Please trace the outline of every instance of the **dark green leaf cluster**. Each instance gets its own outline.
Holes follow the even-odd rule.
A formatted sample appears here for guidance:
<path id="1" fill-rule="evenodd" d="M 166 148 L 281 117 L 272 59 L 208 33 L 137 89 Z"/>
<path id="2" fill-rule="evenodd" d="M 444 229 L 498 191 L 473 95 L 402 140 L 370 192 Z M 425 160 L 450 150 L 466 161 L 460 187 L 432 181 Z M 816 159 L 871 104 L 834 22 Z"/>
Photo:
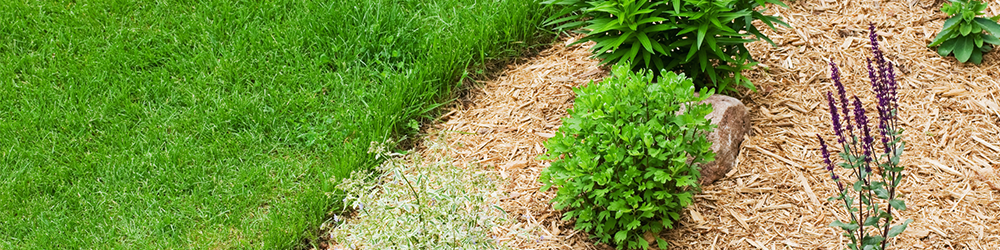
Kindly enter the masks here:
<path id="1" fill-rule="evenodd" d="M 955 55 L 956 59 L 964 63 L 970 60 L 976 64 L 981 64 L 983 54 L 992 50 L 992 45 L 1000 45 L 1000 26 L 998 22 L 1000 15 L 989 18 L 978 17 L 984 15 L 983 11 L 987 8 L 987 4 L 974 0 L 951 0 L 951 3 L 944 4 L 940 11 L 953 16 L 945 21 L 942 30 L 928 47 L 938 46 L 938 53 L 942 56 Z"/>
<path id="2" fill-rule="evenodd" d="M 704 117 L 712 111 L 711 105 L 699 103 L 715 92 L 704 88 L 696 94 L 693 82 L 682 74 L 662 70 L 657 79 L 659 83 L 652 83 L 654 75 L 641 70 L 637 73 L 630 71 L 631 66 L 615 65 L 611 76 L 600 83 L 593 83 L 575 90 L 577 95 L 574 106 L 554 137 L 545 142 L 548 151 L 541 159 L 556 160 L 539 176 L 546 188 L 558 187 L 557 195 L 553 200 L 555 208 L 567 210 L 563 219 L 576 219 L 576 229 L 590 232 L 601 242 L 617 244 L 618 248 L 647 248 L 649 243 L 641 237 L 647 231 L 657 233 L 666 228 L 672 228 L 673 222 L 679 219 L 680 210 L 692 203 L 692 194 L 698 190 L 699 165 L 715 159 L 706 135 L 714 126 Z M 666 241 L 656 238 L 660 248 L 666 248 Z"/>
<path id="3" fill-rule="evenodd" d="M 757 8 L 768 3 L 786 7 L 780 0 L 661 0 L 657 1 L 617 0 L 547 0 L 542 3 L 562 7 L 561 11 L 548 20 L 547 25 L 559 25 L 556 29 L 574 29 L 581 28 L 586 37 L 576 42 L 596 41 L 592 51 L 595 57 L 603 60 L 605 64 L 626 61 L 634 62 L 633 69 L 645 68 L 657 72 L 663 69 L 683 72 L 703 86 L 714 88 L 720 91 L 735 91 L 737 86 L 755 89 L 751 81 L 740 73 L 756 64 L 751 57 L 744 43 L 755 41 L 752 37 L 761 38 L 775 45 L 772 41 L 764 35 L 751 22 L 758 20 L 774 29 L 774 24 L 789 26 L 777 17 L 764 15 Z"/>

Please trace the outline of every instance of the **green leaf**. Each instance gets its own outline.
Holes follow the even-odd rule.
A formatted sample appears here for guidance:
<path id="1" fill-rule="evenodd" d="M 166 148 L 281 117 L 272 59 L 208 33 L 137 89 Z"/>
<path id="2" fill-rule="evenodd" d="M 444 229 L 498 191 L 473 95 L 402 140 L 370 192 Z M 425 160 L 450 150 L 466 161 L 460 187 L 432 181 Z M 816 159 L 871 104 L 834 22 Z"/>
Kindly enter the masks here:
<path id="1" fill-rule="evenodd" d="M 615 242 L 620 243 L 624 241 L 627 237 L 627 235 L 628 231 L 624 230 L 621 230 L 617 232 L 614 237 Z"/>
<path id="2" fill-rule="evenodd" d="M 641 224 L 642 223 L 638 220 L 633 220 L 624 227 L 628 230 L 632 230 L 638 228 Z"/>
<path id="3" fill-rule="evenodd" d="M 649 26 L 643 30 L 646 33 L 654 34 L 655 33 L 663 31 L 673 29 L 678 27 L 675 24 L 671 23 L 661 23 L 663 24 L 652 25 L 654 26 Z"/>
<path id="4" fill-rule="evenodd" d="M 906 219 L 902 224 L 891 227 L 887 235 L 887 238 L 891 238 L 896 236 L 903 232 L 907 227 L 909 223 L 913 222 L 913 219 Z"/>
<path id="5" fill-rule="evenodd" d="M 1000 37 L 1000 23 L 999 25 L 997 21 L 994 21 L 989 19 L 977 17 L 973 20 L 977 23 L 992 36 L 995 37 Z"/>
<path id="6" fill-rule="evenodd" d="M 640 20 L 635 23 L 640 24 L 651 23 L 656 22 L 667 21 L 668 19 L 657 16 L 652 16 Z"/>
<path id="7" fill-rule="evenodd" d="M 666 241 L 661 238 L 657 236 L 656 239 L 657 245 L 659 249 L 668 249 L 669 245 Z"/>
<path id="8" fill-rule="evenodd" d="M 944 33 L 944 31 L 948 31 L 952 29 L 956 23 L 957 25 L 961 19 L 961 17 L 956 16 L 951 18 L 950 18 L 945 21 L 942 28 L 942 32 L 938 33 Z"/>
<path id="9" fill-rule="evenodd" d="M 900 211 L 904 211 L 906 210 L 906 206 L 904 201 L 902 200 L 894 199 L 889 201 L 890 206 L 895 209 Z"/>
<path id="10" fill-rule="evenodd" d="M 641 43 L 644 48 L 650 53 L 655 53 L 649 39 L 646 35 L 646 34 L 642 32 L 637 32 L 639 33 L 636 33 L 638 39 Z M 648 58 L 646 63 L 647 65 L 648 63 Z"/>
<path id="11" fill-rule="evenodd" d="M 956 58 L 961 62 L 967 62 L 971 55 L 974 48 L 972 42 L 966 37 L 964 36 L 957 39 L 955 47 L 953 52 Z"/>
<path id="12" fill-rule="evenodd" d="M 879 187 L 873 190 L 878 198 L 883 199 L 889 199 L 889 192 L 883 187 Z"/>
<path id="13" fill-rule="evenodd" d="M 623 59 L 629 61 L 634 61 L 635 58 L 638 53 L 641 46 L 637 46 L 634 44 L 633 44 L 626 55 L 625 55 Z"/>
<path id="14" fill-rule="evenodd" d="M 628 31 L 619 36 L 619 38 L 615 40 L 616 41 L 610 45 L 616 50 L 629 38 L 630 38 L 633 33 L 633 31 Z"/>
<path id="15" fill-rule="evenodd" d="M 878 223 L 880 218 L 876 216 L 869 216 L 865 221 L 862 226 L 874 226 Z"/>
<path id="16" fill-rule="evenodd" d="M 970 34 L 972 31 L 972 24 L 967 25 L 963 23 L 963 25 L 960 25 L 959 29 L 960 33 L 962 36 L 966 36 Z"/>
<path id="17" fill-rule="evenodd" d="M 863 244 L 865 250 L 877 250 L 877 248 L 884 240 L 884 238 L 880 235 L 869 235 L 862 239 L 862 246 Z"/>
<path id="18" fill-rule="evenodd" d="M 945 57 L 952 53 L 957 43 L 957 39 L 950 39 L 952 40 L 948 40 L 942 44 L 941 45 L 938 49 L 938 54 L 942 56 L 943 57 Z"/>
<path id="19" fill-rule="evenodd" d="M 840 221 L 839 220 L 835 220 L 828 226 L 832 227 L 836 227 L 846 231 L 854 231 L 858 229 L 859 227 L 856 223 L 852 223 L 848 224 Z"/>
<path id="20" fill-rule="evenodd" d="M 983 52 L 983 51 L 979 49 L 975 49 L 970 57 L 970 61 L 975 64 L 979 64 L 982 62 Z"/>
<path id="21" fill-rule="evenodd" d="M 698 49 L 701 49 L 701 46 L 708 29 L 708 25 L 707 23 L 703 23 L 698 28 L 697 39 L 696 44 Z"/>
<path id="22" fill-rule="evenodd" d="M 982 36 L 985 43 L 996 45 L 1000 45 L 1000 39 L 999 39 L 996 37 L 988 35 L 984 35 L 986 36 Z"/>
<path id="23" fill-rule="evenodd" d="M 952 41 L 955 39 L 951 39 L 955 36 L 952 34 L 956 32 L 957 31 L 949 30 L 941 30 L 943 31 L 939 32 L 935 39 L 927 46 L 930 47 L 936 46 L 946 41 Z"/>
<path id="24" fill-rule="evenodd" d="M 768 3 L 769 3 L 786 8 L 788 8 L 788 6 L 784 4 L 784 3 L 779 0 L 764 0 Z"/>

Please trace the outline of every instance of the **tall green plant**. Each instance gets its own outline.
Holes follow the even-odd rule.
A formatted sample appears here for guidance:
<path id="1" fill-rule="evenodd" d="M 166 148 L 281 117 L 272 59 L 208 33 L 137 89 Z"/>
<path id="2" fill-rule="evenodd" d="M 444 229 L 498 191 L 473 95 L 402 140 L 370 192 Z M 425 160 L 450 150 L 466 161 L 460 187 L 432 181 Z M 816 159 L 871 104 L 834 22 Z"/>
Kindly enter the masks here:
<path id="1" fill-rule="evenodd" d="M 943 57 L 953 53 L 960 62 L 964 63 L 970 61 L 979 65 L 982 61 L 983 54 L 992 50 L 992 45 L 1000 45 L 1000 26 L 999 22 L 1000 14 L 988 19 L 981 17 L 988 4 L 974 0 L 951 0 L 951 3 L 947 3 L 942 6 L 941 11 L 952 16 L 945 21 L 942 30 L 928 47 L 938 46 L 938 53 Z"/>
<path id="2" fill-rule="evenodd" d="M 720 91 L 734 91 L 740 86 L 755 90 L 753 83 L 740 73 L 756 64 L 744 44 L 757 40 L 751 37 L 763 39 L 774 45 L 772 41 L 753 25 L 753 20 L 759 20 L 773 29 L 775 23 L 789 27 L 777 17 L 762 14 L 757 8 L 768 3 L 786 7 L 780 0 L 671 0 L 649 1 L 625 0 L 547 0 L 542 3 L 563 8 L 547 21 L 547 25 L 558 25 L 555 29 L 579 29 L 587 36 L 576 43 L 591 41 L 597 42 L 592 49 L 595 58 L 603 59 L 602 64 L 634 61 L 633 70 L 645 68 L 655 72 L 662 70 L 679 70 L 694 79 L 699 85 L 714 88 Z"/>
<path id="3" fill-rule="evenodd" d="M 569 118 L 565 118 L 556 136 L 545 142 L 549 152 L 540 159 L 556 160 L 539 176 L 546 189 L 554 186 L 560 188 L 553 200 L 555 209 L 567 209 L 563 219 L 576 219 L 576 229 L 590 232 L 601 242 L 617 244 L 618 248 L 648 248 L 649 243 L 641 237 L 646 232 L 657 233 L 672 226 L 679 217 L 680 210 L 692 203 L 692 195 L 698 189 L 699 165 L 715 159 L 706 135 L 714 126 L 704 117 L 713 110 L 709 104 L 695 104 L 713 94 L 704 87 L 696 97 L 693 82 L 684 76 L 662 70 L 657 83 L 652 83 L 653 73 L 646 74 L 644 69 L 637 74 L 630 71 L 630 66 L 616 65 L 610 78 L 575 90 L 577 97 Z M 657 237 L 659 248 L 666 248 L 666 242 Z"/>

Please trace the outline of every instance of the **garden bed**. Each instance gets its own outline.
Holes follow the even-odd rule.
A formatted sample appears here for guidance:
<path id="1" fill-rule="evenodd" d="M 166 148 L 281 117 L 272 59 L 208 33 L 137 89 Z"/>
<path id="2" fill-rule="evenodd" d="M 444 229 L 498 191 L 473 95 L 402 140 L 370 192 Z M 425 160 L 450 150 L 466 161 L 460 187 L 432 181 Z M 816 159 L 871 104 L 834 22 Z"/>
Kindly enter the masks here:
<path id="1" fill-rule="evenodd" d="M 837 192 L 822 164 L 816 134 L 833 139 L 825 93 L 834 90 L 828 64 L 831 59 L 839 65 L 847 93 L 857 94 L 866 105 L 873 102 L 864 59 L 870 55 L 867 28 L 870 21 L 882 32 L 881 48 L 897 67 L 900 113 L 907 148 L 902 159 L 905 177 L 898 190 L 910 209 L 897 213 L 900 218 L 915 220 L 893 244 L 897 249 L 995 249 L 1000 247 L 1000 231 L 997 227 L 1000 205 L 995 197 L 1000 190 L 1000 179 L 995 172 L 1000 165 L 1000 52 L 987 53 L 981 65 L 960 63 L 952 57 L 941 57 L 928 46 L 946 18 L 931 1 L 900 1 L 872 2 L 815 0 L 791 2 L 789 9 L 772 7 L 768 12 L 781 17 L 793 27 L 763 31 L 779 45 L 775 48 L 762 41 L 747 45 L 761 65 L 747 74 L 759 90 L 735 95 L 749 107 L 753 126 L 742 147 L 736 168 L 714 184 L 706 186 L 673 229 L 663 233 L 673 249 L 845 249 L 847 240 L 839 229 L 827 226 L 836 218 L 843 216 L 842 208 L 827 199 Z M 610 248 L 604 245 L 595 246 L 585 233 L 572 230 L 573 223 L 560 220 L 562 214 L 552 210 L 549 201 L 555 192 L 539 192 L 538 174 L 548 164 L 534 159 L 546 150 L 541 144 L 556 131 L 573 100 L 572 88 L 603 77 L 607 73 L 590 60 L 586 44 L 567 47 L 565 40 L 523 64 L 511 66 L 498 78 L 478 83 L 467 98 L 452 104 L 451 109 L 426 131 L 432 138 L 444 135 L 454 165 L 497 171 L 504 196 L 495 200 L 513 221 L 492 231 L 500 241 L 516 249 L 575 249 Z M 992 3 L 986 15 L 1000 14 L 1000 4 Z"/>

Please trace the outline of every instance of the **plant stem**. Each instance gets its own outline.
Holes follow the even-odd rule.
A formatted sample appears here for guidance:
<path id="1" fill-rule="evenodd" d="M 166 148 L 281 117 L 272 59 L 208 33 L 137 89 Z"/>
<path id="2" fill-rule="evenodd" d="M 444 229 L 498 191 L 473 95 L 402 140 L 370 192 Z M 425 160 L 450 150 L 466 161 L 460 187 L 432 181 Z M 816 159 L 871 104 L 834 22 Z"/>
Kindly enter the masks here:
<path id="1" fill-rule="evenodd" d="M 422 230 L 422 232 L 427 232 L 426 228 L 426 224 L 423 217 L 423 208 L 422 203 L 421 203 L 419 194 L 418 194 L 404 174 L 397 171 L 397 175 L 403 178 L 405 182 L 415 197 L 418 209 L 418 219 L 420 222 Z M 418 239 L 419 241 L 419 237 L 417 237 Z"/>

